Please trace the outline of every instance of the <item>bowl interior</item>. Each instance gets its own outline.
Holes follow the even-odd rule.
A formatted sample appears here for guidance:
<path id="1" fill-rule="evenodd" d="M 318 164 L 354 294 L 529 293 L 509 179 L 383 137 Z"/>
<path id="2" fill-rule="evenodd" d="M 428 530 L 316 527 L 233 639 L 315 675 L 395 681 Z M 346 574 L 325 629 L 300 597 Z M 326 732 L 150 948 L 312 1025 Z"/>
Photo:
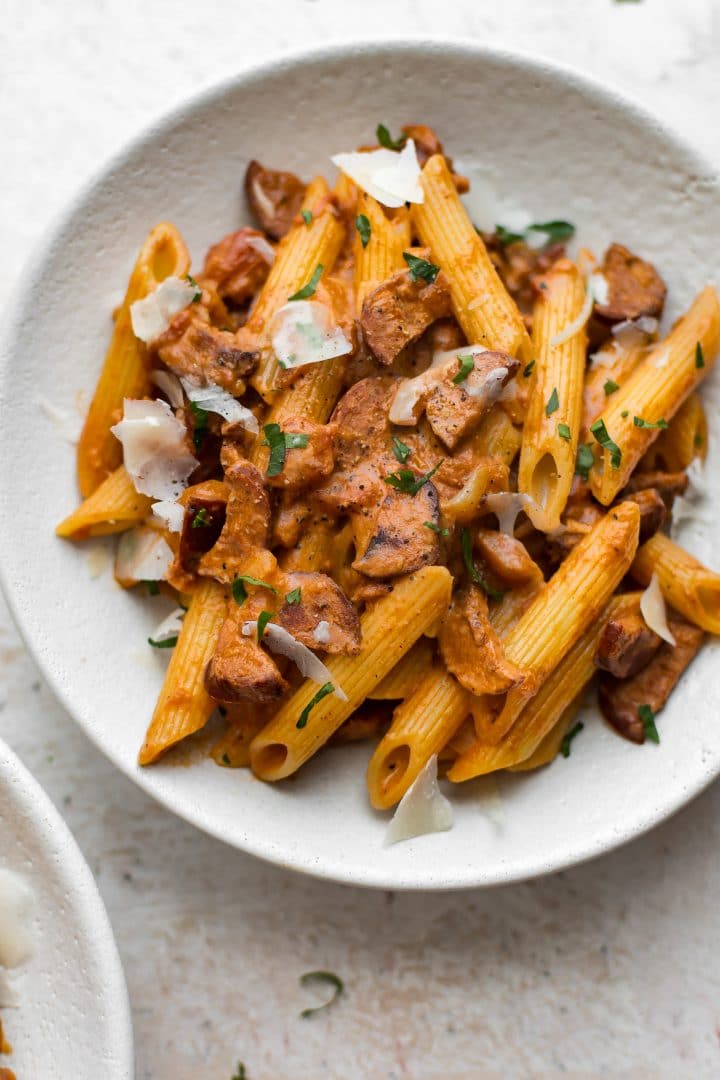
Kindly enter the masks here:
<path id="1" fill-rule="evenodd" d="M 4 469 L 6 520 L 0 536 L 0 554 L 6 591 L 26 639 L 65 706 L 110 758 L 149 792 L 193 823 L 232 844 L 290 867 L 342 880 L 383 887 L 462 887 L 522 878 L 560 867 L 608 849 L 658 821 L 702 788 L 720 770 L 720 729 L 715 721 L 720 691 L 711 675 L 716 649 L 710 645 L 693 665 L 661 717 L 662 745 L 636 748 L 615 737 L 593 716 L 571 756 L 534 775 L 477 781 L 453 791 L 457 823 L 451 832 L 383 849 L 384 821 L 367 806 L 363 775 L 370 748 L 362 746 L 324 753 L 289 784 L 270 786 L 200 759 L 189 769 L 169 762 L 141 772 L 135 757 L 161 681 L 163 663 L 144 643 L 164 613 L 161 602 L 126 594 L 111 582 L 107 541 L 76 547 L 53 538 L 53 526 L 77 503 L 73 450 L 40 408 L 43 400 L 72 415 L 89 400 L 110 332 L 112 307 L 120 297 L 136 252 L 150 226 L 171 219 L 185 235 L 197 267 L 209 243 L 249 220 L 241 193 L 244 168 L 251 157 L 309 176 L 318 171 L 333 175 L 329 154 L 369 141 L 380 120 L 394 130 L 407 121 L 427 122 L 437 130 L 462 173 L 490 183 L 507 209 L 522 208 L 536 220 L 568 218 L 578 226 L 579 241 L 601 254 L 607 242 L 617 239 L 657 263 L 669 284 L 669 322 L 714 272 L 720 209 L 715 179 L 695 154 L 644 115 L 610 93 L 542 63 L 456 44 L 337 47 L 256 70 L 190 103 L 144 134 L 79 196 L 31 264 L 10 309 L 5 332 L 0 448 Z M 695 552 L 712 563 L 711 523 L 692 538 Z M 718 404 L 718 384 L 711 378 L 708 394 L 711 428 Z M 713 449 L 708 475 L 713 497 L 720 482 Z"/>

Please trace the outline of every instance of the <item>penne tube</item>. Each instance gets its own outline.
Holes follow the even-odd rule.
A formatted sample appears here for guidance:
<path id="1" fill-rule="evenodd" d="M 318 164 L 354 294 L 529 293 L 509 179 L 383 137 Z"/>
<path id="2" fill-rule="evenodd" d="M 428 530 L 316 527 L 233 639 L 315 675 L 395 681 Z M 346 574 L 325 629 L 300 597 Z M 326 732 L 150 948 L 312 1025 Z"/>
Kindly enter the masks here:
<path id="1" fill-rule="evenodd" d="M 498 458 L 510 469 L 520 448 L 522 439 L 521 429 L 514 424 L 511 418 L 501 405 L 495 405 L 482 422 L 473 440 L 474 445 L 479 453 Z"/>
<path id="2" fill-rule="evenodd" d="M 337 539 L 337 532 L 329 522 L 318 521 L 304 524 L 298 542 L 294 547 L 283 552 L 280 561 L 281 568 L 286 572 L 329 572 L 333 566 L 334 543 Z"/>
<path id="3" fill-rule="evenodd" d="M 536 361 L 531 394 L 523 431 L 518 476 L 518 490 L 533 500 L 527 511 L 535 527 L 547 532 L 559 527 L 573 480 L 582 412 L 582 401 L 587 337 L 583 327 L 562 343 L 553 344 L 556 338 L 577 319 L 585 303 L 586 286 L 577 268 L 570 260 L 561 259 L 542 278 L 533 316 L 533 343 Z"/>
<path id="4" fill-rule="evenodd" d="M 508 771 L 512 773 L 531 771 L 551 763 L 556 757 L 561 749 L 563 741 L 577 713 L 580 703 L 580 697 L 568 706 L 559 719 L 539 744 L 534 752 L 527 759 L 512 766 L 508 766 Z"/>
<path id="5" fill-rule="evenodd" d="M 256 775 L 265 780 L 274 781 L 290 776 L 321 747 L 407 652 L 428 626 L 448 609 L 453 578 L 444 567 L 434 566 L 424 568 L 397 581 L 392 592 L 381 598 L 361 616 L 362 648 L 356 657 L 332 656 L 326 662 L 332 682 L 341 687 L 347 697 L 345 702 L 331 692 L 312 705 L 318 694 L 318 684 L 307 679 L 279 709 L 276 715 L 251 744 L 251 765 Z M 307 723 L 298 728 L 304 718 Z"/>
<path id="6" fill-rule="evenodd" d="M 147 496 L 136 492 L 132 479 L 121 464 L 97 488 L 82 504 L 56 527 L 56 536 L 75 540 L 121 532 L 141 523 L 150 515 L 152 500 Z"/>
<path id="7" fill-rule="evenodd" d="M 358 219 L 365 218 L 368 224 L 356 225 L 354 241 L 354 282 L 357 312 L 361 311 L 363 302 L 367 294 L 397 271 L 407 269 L 403 254 L 411 245 L 410 225 L 407 210 L 403 207 L 392 220 L 387 217 L 383 209 L 375 199 L 364 193 L 360 193 L 357 207 Z M 363 237 L 369 237 L 364 244 Z"/>
<path id="8" fill-rule="evenodd" d="M 509 482 L 508 467 L 501 461 L 494 459 L 484 459 L 474 468 L 462 488 L 450 498 L 441 500 L 441 512 L 451 520 L 461 523 L 467 523 L 478 517 L 482 511 L 486 494 L 492 492 L 499 493 L 507 490 Z"/>
<path id="9" fill-rule="evenodd" d="M 659 434 L 658 422 L 665 423 L 671 420 L 694 389 L 713 367 L 720 342 L 720 301 L 714 288 L 708 285 L 696 298 L 687 313 L 676 322 L 667 338 L 648 352 L 619 391 L 611 396 L 605 409 L 596 423 L 603 422 L 605 428 L 598 435 L 613 442 L 599 450 L 590 473 L 592 492 L 601 503 L 608 506 L 628 481 L 635 467 Z"/>
<path id="10" fill-rule="evenodd" d="M 399 801 L 433 754 L 438 754 L 455 734 L 469 713 L 468 694 L 448 672 L 441 668 L 429 668 L 412 694 L 396 708 L 390 728 L 381 740 L 372 756 L 368 767 L 367 782 L 371 803 L 377 809 L 388 809 Z"/>
<path id="11" fill-rule="evenodd" d="M 164 683 L 139 756 L 139 764 L 146 765 L 153 763 L 172 746 L 200 729 L 207 723 L 216 705 L 205 689 L 204 679 L 206 666 L 213 654 L 221 626 L 225 619 L 227 610 L 227 598 L 224 588 L 214 580 L 202 579 L 193 595 L 168 667 Z"/>
<path id="12" fill-rule="evenodd" d="M 293 225 L 276 250 L 275 260 L 245 329 L 257 336 L 260 347 L 260 362 L 250 382 L 265 401 L 272 403 L 278 396 L 276 381 L 281 370 L 270 344 L 271 325 L 274 314 L 286 304 L 291 296 L 308 284 L 318 265 L 322 265 L 324 275 L 330 272 L 342 245 L 344 234 L 343 224 L 336 213 L 326 181 L 319 176 L 308 185 L 302 209 L 314 214 L 309 226 L 303 220 Z M 324 368 L 327 364 L 317 364 L 314 368 Z"/>
<path id="13" fill-rule="evenodd" d="M 412 648 L 385 677 L 382 681 L 367 697 L 372 700 L 403 700 L 413 693 L 423 676 L 432 666 L 433 652 L 431 643 L 427 637 L 421 637 Z"/>
<path id="14" fill-rule="evenodd" d="M 686 400 L 670 422 L 667 430 L 663 430 L 640 463 L 640 468 L 649 470 L 664 469 L 673 472 L 685 470 L 697 456 L 703 461 L 707 455 L 708 443 L 708 426 L 704 408 L 699 394 L 695 391 Z"/>
<path id="15" fill-rule="evenodd" d="M 218 765 L 233 768 L 249 767 L 250 762 L 249 747 L 252 740 L 259 732 L 267 721 L 268 717 L 266 707 L 231 706 L 223 706 L 227 719 L 226 729 L 211 749 L 211 756 Z"/>
<path id="16" fill-rule="evenodd" d="M 188 251 L 177 229 L 169 223 L 160 223 L 150 233 L 142 247 L 130 278 L 126 294 L 117 315 L 110 343 L 99 379 L 84 423 L 77 450 L 77 470 L 81 495 L 86 499 L 113 472 L 122 464 L 122 446 L 109 429 L 121 418 L 124 398 L 142 398 L 148 396 L 150 389 L 146 345 L 134 336 L 130 316 L 130 304 L 154 291 L 163 280 L 171 275 L 181 277 L 189 273 L 190 261 Z"/>
<path id="17" fill-rule="evenodd" d="M 657 574 L 661 590 L 665 601 L 696 625 L 713 634 L 720 634 L 720 574 L 712 571 L 664 534 L 659 532 L 640 547 L 630 569 L 633 578 L 645 586 L 649 585 L 653 572 Z"/>
<path id="18" fill-rule="evenodd" d="M 613 341 L 599 352 L 592 367 L 586 372 L 583 394 L 583 414 L 581 428 L 581 437 L 583 441 L 591 440 L 590 426 L 602 413 L 608 403 L 608 399 L 622 387 L 647 352 L 647 347 L 639 345 L 623 349 L 617 342 Z"/>
<path id="19" fill-rule="evenodd" d="M 520 312 L 501 281 L 480 236 L 475 229 L 459 197 L 445 158 L 437 153 L 429 159 L 422 170 L 421 183 L 424 193 L 424 203 L 412 206 L 412 220 L 422 242 L 431 249 L 432 256 L 448 276 L 454 313 L 469 343 L 503 351 L 527 361 L 532 358 L 532 346 Z"/>
<path id="20" fill-rule="evenodd" d="M 529 759 L 537 753 L 541 760 L 553 746 L 553 739 L 540 750 L 544 740 L 552 735 L 560 722 L 595 674 L 594 656 L 607 619 L 639 608 L 640 593 L 631 593 L 611 598 L 605 608 L 575 641 L 532 700 L 527 703 L 511 729 L 494 745 L 477 741 L 460 755 L 448 775 L 451 780 L 460 781 L 500 769 L 511 768 L 525 762 L 529 768 Z M 536 758 L 536 764 L 546 763 Z"/>
<path id="21" fill-rule="evenodd" d="M 523 682 L 502 695 L 484 695 L 472 698 L 471 704 L 478 739 L 488 743 L 497 744 L 511 728 L 529 700 L 536 695 L 548 677 L 585 629 L 597 618 L 629 567 L 637 548 L 639 529 L 639 508 L 632 502 L 624 502 L 610 510 L 580 542 L 538 594 L 503 640 L 504 653 L 508 660 L 527 673 Z M 453 779 L 466 779 L 473 775 L 458 760 Z"/>

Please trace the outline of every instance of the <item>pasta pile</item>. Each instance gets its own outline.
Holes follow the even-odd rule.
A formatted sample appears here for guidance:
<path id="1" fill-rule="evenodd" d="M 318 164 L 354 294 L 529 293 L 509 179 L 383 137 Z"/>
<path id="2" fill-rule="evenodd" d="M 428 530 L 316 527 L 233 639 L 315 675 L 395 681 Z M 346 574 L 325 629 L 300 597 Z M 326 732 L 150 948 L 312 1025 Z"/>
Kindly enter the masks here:
<path id="1" fill-rule="evenodd" d="M 569 753 L 580 696 L 596 674 L 602 715 L 627 739 L 659 741 L 655 718 L 707 633 L 720 632 L 720 579 L 670 539 L 670 513 L 707 453 L 706 421 L 697 389 L 714 365 L 720 342 L 720 304 L 714 287 L 705 288 L 664 338 L 657 339 L 666 288 L 654 266 L 615 243 L 600 261 L 583 249 L 573 261 L 564 249 L 574 227 L 559 221 L 480 234 L 460 198 L 468 187 L 430 128 L 411 124 L 395 140 L 381 124 L 378 147 L 336 156 L 341 172 L 332 190 L 320 175 L 309 183 L 252 161 L 245 177 L 246 196 L 260 228 L 242 227 L 210 248 L 202 271 L 191 276 L 189 254 L 175 226 L 160 223 L 148 236 L 132 273 L 77 451 L 81 504 L 56 530 L 70 540 L 122 532 L 115 572 L 120 584 L 176 597 L 180 607 L 150 640 L 174 651 L 138 760 L 148 766 L 220 712 L 225 729 L 211 752 L 221 766 L 247 766 L 267 782 L 289 777 L 326 745 L 375 738 L 366 780 L 373 807 L 392 808 L 433 760 L 453 783 L 501 769 L 529 770 Z"/>

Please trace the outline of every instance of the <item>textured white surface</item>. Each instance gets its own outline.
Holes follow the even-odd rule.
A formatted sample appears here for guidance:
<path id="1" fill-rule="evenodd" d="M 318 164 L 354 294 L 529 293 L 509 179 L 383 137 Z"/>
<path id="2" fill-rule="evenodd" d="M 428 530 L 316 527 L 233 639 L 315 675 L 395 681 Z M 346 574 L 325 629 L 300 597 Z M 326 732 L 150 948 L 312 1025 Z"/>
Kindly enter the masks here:
<path id="1" fill-rule="evenodd" d="M 720 1068 L 715 851 L 720 835 L 718 786 L 669 823 L 620 853 L 551 879 L 483 894 L 387 897 L 300 879 L 232 852 L 173 819 L 118 775 L 52 702 L 5 621 L 2 666 L 8 692 L 0 732 L 14 746 L 61 807 L 96 873 L 118 936 L 134 1007 L 139 1078 L 230 1078 L 236 1058 L 247 1062 L 249 1080 L 366 1076 L 393 1077 L 715 1076 Z M 715 65 L 720 38 L 720 13 L 712 0 L 655 0 L 617 6 L 608 0 L 508 0 L 503 4 L 365 3 L 363 8 L 330 0 L 260 4 L 181 3 L 27 4 L 5 0 L 5 38 L 0 42 L 1 114 L 4 136 L 0 284 L 5 292 L 36 235 L 92 168 L 142 124 L 189 92 L 279 48 L 357 34 L 446 33 L 534 50 L 567 61 L 632 92 L 720 159 L 720 134 L 713 120 L 720 98 Z M 301 1023 L 296 1014 L 306 1003 L 296 976 L 316 966 L 335 970 L 346 979 L 347 995 L 332 1013 Z"/>

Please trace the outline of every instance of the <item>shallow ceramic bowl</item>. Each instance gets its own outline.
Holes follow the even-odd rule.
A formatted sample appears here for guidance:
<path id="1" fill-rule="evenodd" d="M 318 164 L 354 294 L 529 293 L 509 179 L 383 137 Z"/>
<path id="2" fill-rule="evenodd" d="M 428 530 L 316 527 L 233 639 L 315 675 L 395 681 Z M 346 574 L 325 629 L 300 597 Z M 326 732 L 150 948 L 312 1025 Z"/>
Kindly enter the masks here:
<path id="1" fill-rule="evenodd" d="M 6 1035 L 13 1046 L 13 1054 L 0 1062 L 14 1069 L 18 1077 L 73 1077 L 79 1080 L 131 1080 L 134 1074 L 132 1028 L 124 977 L 109 921 L 92 875 L 73 838 L 51 801 L 7 747 L 0 741 L 0 867 L 21 876 L 34 896 L 29 922 L 34 952 L 21 966 L 1 977 L 0 1006 L 8 996 L 13 1005 L 0 1009 Z"/>
<path id="2" fill-rule="evenodd" d="M 243 171 L 252 156 L 308 177 L 320 169 L 334 175 L 328 155 L 369 141 L 379 120 L 395 131 L 403 122 L 424 121 L 436 128 L 463 174 L 490 182 L 506 204 L 523 208 L 536 220 L 566 217 L 577 223 L 580 240 L 598 252 L 616 238 L 658 264 L 669 283 L 668 322 L 715 270 L 720 219 L 717 178 L 696 153 L 635 106 L 573 73 L 539 61 L 456 43 L 332 46 L 255 69 L 191 101 L 139 137 L 84 190 L 46 239 L 25 275 L 4 325 L 0 452 L 3 464 L 4 514 L 0 553 L 6 591 L 25 639 L 64 705 L 103 751 L 143 788 L 175 812 L 228 843 L 288 867 L 348 882 L 387 888 L 456 888 L 516 880 L 551 871 L 609 850 L 662 820 L 703 788 L 720 771 L 720 686 L 712 671 L 717 658 L 712 644 L 693 665 L 660 718 L 662 744 L 638 748 L 611 734 L 595 716 L 574 745 L 572 755 L 533 775 L 477 781 L 454 791 L 456 822 L 453 831 L 384 849 L 384 822 L 367 804 L 364 777 L 369 747 L 351 747 L 322 754 L 289 783 L 271 786 L 203 759 L 186 768 L 172 760 L 141 771 L 135 760 L 162 678 L 163 658 L 150 654 L 144 642 L 162 615 L 158 602 L 125 593 L 98 571 L 97 552 L 54 539 L 53 527 L 77 502 L 73 453 L 37 407 L 41 397 L 72 413 L 78 392 L 90 393 L 108 340 L 111 308 L 119 297 L 147 229 L 162 218 L 176 222 L 199 265 L 209 243 L 249 220 L 242 196 Z M 695 537 L 696 553 L 713 561 L 709 535 Z M 711 378 L 708 394 L 712 424 L 718 400 L 718 384 Z M 710 481 L 717 496 L 720 470 L 711 460 Z"/>

